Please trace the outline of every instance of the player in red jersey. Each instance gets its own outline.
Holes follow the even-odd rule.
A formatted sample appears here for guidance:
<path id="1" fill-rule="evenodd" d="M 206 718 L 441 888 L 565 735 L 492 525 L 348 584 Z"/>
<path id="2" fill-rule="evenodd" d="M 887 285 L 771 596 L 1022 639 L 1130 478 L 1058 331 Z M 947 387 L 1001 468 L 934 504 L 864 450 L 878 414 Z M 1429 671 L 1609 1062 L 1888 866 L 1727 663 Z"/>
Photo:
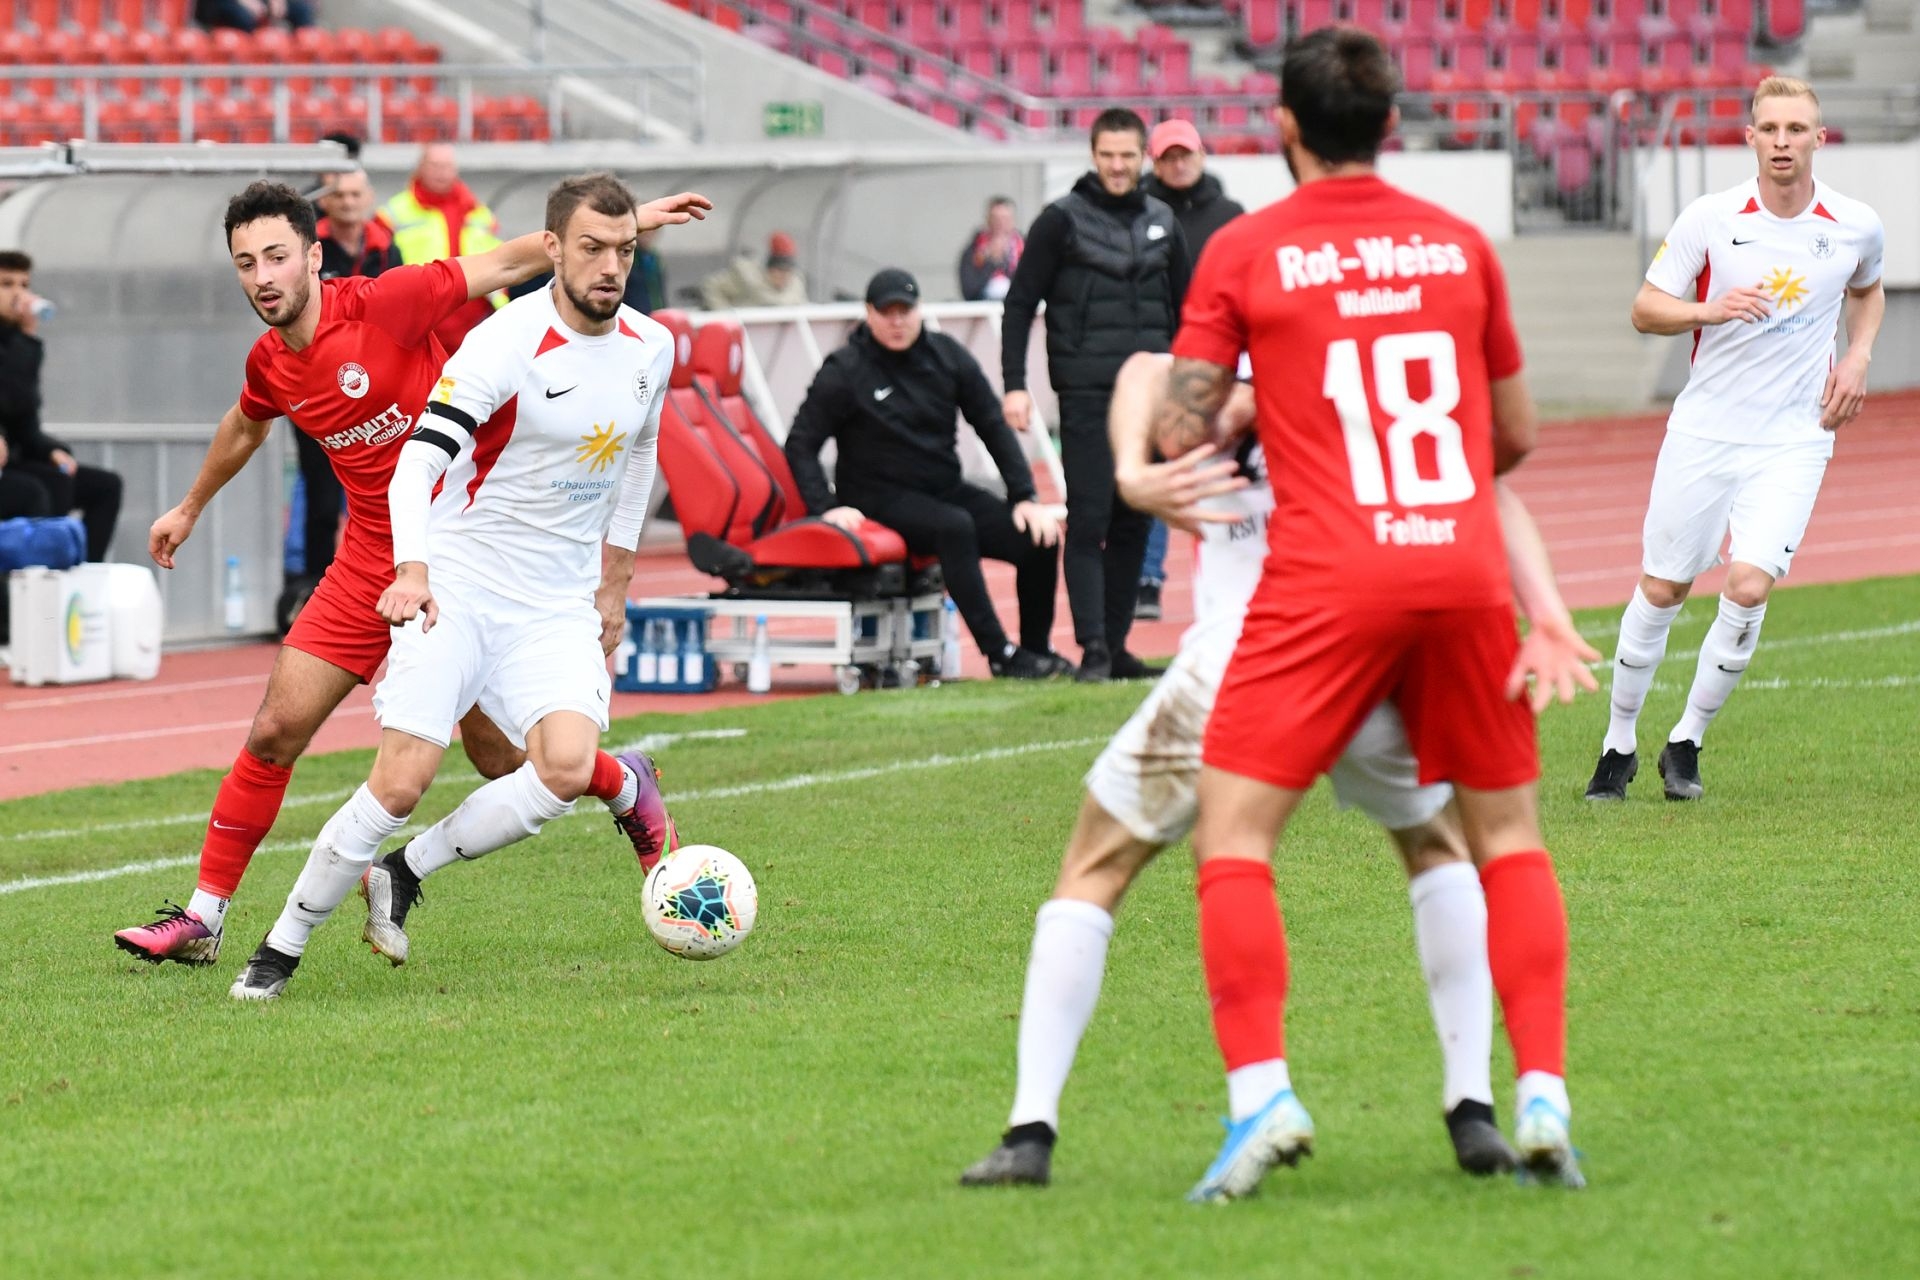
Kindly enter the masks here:
<path id="1" fill-rule="evenodd" d="M 217 959 L 228 902 L 280 809 L 293 765 L 328 715 L 356 685 L 370 680 L 386 657 L 391 631 L 374 607 L 395 573 L 386 494 L 396 460 L 446 361 L 433 327 L 468 301 L 550 270 L 542 234 L 525 235 L 481 254 L 389 270 L 376 278 L 319 279 L 320 254 L 311 204 L 289 186 L 261 181 L 231 199 L 224 219 L 232 260 L 250 304 L 269 328 L 249 353 L 241 396 L 223 418 L 189 495 L 152 525 L 148 547 L 156 563 L 167 569 L 213 496 L 241 469 L 282 414 L 325 447 L 348 496 L 349 518 L 341 550 L 288 633 L 243 749 L 216 795 L 200 860 L 198 886 L 186 909 L 167 905 L 154 923 L 117 932 L 116 945 L 146 960 L 208 965 Z M 672 837 L 650 761 L 601 755 L 590 793 L 605 799 L 642 859 L 659 854 Z M 490 779 L 518 769 L 523 754 L 480 714 L 462 720 L 462 740 L 477 771 Z M 640 229 L 688 221 L 712 206 L 704 197 L 683 193 L 641 206 Z"/>
<path id="2" fill-rule="evenodd" d="M 1187 296 L 1168 393 L 1155 420 L 1156 443 L 1170 457 L 1216 439 L 1216 415 L 1232 389 L 1238 353 L 1250 352 L 1259 434 L 1276 488 L 1268 558 L 1205 736 L 1195 835 L 1202 953 L 1233 1113 L 1225 1146 L 1189 1198 L 1214 1201 L 1248 1194 L 1275 1163 L 1292 1163 L 1312 1148 L 1313 1124 L 1291 1089 L 1282 1034 L 1288 957 L 1269 864 L 1279 833 L 1309 786 L 1331 766 L 1372 710 L 1387 699 L 1398 706 L 1424 783 L 1452 782 L 1485 892 L 1489 964 L 1520 1074 L 1516 1149 L 1535 1174 L 1577 1185 L 1564 1077 L 1565 909 L 1536 821 L 1537 748 L 1531 708 L 1517 697 L 1530 674 L 1552 689 L 1592 654 L 1568 624 L 1544 620 L 1520 643 L 1493 481 L 1530 451 L 1536 430 L 1498 260 L 1475 227 L 1380 180 L 1373 163 L 1393 124 L 1394 70 L 1380 42 L 1360 30 L 1331 27 L 1297 39 L 1286 52 L 1278 117 L 1296 193 L 1215 233 Z"/>

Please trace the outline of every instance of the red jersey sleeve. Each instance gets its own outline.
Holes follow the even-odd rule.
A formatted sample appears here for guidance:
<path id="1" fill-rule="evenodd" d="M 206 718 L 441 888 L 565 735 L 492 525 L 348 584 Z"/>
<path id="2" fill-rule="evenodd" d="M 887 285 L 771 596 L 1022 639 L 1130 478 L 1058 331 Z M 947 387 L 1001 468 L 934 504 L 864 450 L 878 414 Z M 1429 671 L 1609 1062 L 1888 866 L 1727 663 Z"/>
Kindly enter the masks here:
<path id="1" fill-rule="evenodd" d="M 1478 246 L 1483 265 L 1488 308 L 1484 352 L 1487 371 L 1490 380 L 1501 380 L 1517 374 L 1523 366 L 1522 353 L 1513 321 L 1503 268 L 1491 245 L 1482 237 L 1478 237 Z"/>
<path id="2" fill-rule="evenodd" d="M 1201 360 L 1230 369 L 1238 369 L 1242 352 L 1246 350 L 1247 320 L 1242 296 L 1247 274 L 1240 266 L 1246 256 L 1238 238 L 1229 239 L 1224 231 L 1210 240 L 1188 287 L 1179 329 L 1172 345 L 1172 353 L 1179 358 Z"/>
<path id="3" fill-rule="evenodd" d="M 239 409 L 247 419 L 257 422 L 270 422 L 282 416 L 282 410 L 273 403 L 266 375 L 269 357 L 264 348 L 265 335 L 251 349 L 246 361 L 243 384 L 239 397 Z"/>
<path id="4" fill-rule="evenodd" d="M 469 301 L 465 273 L 452 258 L 424 264 L 399 266 L 381 273 L 362 288 L 359 295 L 360 313 L 362 320 L 379 328 L 403 346 L 412 347 L 423 343 L 436 327 Z"/>

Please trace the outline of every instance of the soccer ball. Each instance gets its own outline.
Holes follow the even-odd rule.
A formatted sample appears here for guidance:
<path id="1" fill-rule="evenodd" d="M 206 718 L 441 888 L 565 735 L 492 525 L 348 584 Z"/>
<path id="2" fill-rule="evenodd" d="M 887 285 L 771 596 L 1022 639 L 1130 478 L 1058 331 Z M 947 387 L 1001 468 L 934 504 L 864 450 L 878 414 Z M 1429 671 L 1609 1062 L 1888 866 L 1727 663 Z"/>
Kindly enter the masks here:
<path id="1" fill-rule="evenodd" d="M 735 949 L 753 929 L 757 913 L 757 886 L 744 864 L 732 854 L 712 845 L 690 845 L 679 848 L 662 859 L 647 876 L 643 890 L 644 915 L 649 932 L 662 948 L 682 958 L 702 961 L 717 958 Z"/>

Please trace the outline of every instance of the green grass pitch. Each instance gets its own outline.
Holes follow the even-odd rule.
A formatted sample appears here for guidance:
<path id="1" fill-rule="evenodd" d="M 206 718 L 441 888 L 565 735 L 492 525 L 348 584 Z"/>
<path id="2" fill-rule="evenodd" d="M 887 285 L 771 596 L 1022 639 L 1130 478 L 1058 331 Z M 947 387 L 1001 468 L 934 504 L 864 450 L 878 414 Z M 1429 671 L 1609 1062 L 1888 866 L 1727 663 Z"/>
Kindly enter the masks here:
<path id="1" fill-rule="evenodd" d="M 1087 763 L 1145 688 L 966 686 L 795 702 L 617 725 L 609 740 L 698 729 L 745 733 L 678 740 L 659 753 L 683 833 L 739 852 L 759 877 L 760 927 L 740 952 L 711 965 L 675 961 L 645 938 L 633 859 L 592 802 L 536 840 L 435 878 L 414 920 L 415 962 L 392 971 L 359 944 L 356 900 L 319 936 L 282 1002 L 242 1007 L 225 989 L 278 908 L 313 832 L 370 763 L 364 751 L 305 761 L 279 824 L 237 899 L 218 969 L 146 968 L 111 949 L 109 935 L 192 883 L 183 864 L 80 883 L 32 883 L 194 853 L 216 778 L 209 772 L 0 804 L 0 1273 L 9 1276 L 1091 1276 L 1894 1276 L 1920 1274 L 1920 891 L 1914 869 L 1920 687 L 1920 578 L 1784 591 L 1776 597 L 1754 668 L 1707 740 L 1704 802 L 1662 802 L 1651 756 L 1678 711 L 1712 604 L 1689 605 L 1643 722 L 1643 772 L 1627 805 L 1598 810 L 1580 800 L 1606 715 L 1598 697 L 1543 716 L 1544 816 L 1572 918 L 1571 1085 L 1591 1189 L 1575 1195 L 1455 1173 L 1438 1114 L 1440 1072 L 1412 947 L 1403 878 L 1383 839 L 1316 792 L 1288 837 L 1278 875 L 1295 964 L 1288 1039 L 1296 1083 L 1320 1126 L 1319 1155 L 1233 1207 L 1190 1207 L 1181 1197 L 1216 1150 L 1224 1098 L 1196 954 L 1190 864 L 1182 848 L 1151 870 L 1122 911 L 1102 1004 L 1067 1092 L 1051 1190 L 965 1192 L 955 1176 L 997 1138 L 1011 1094 L 1014 1032 L 1033 911 L 1048 893 Z M 429 795 L 420 817 L 439 817 L 473 782 L 456 774 Z M 1616 615 L 1583 618 L 1604 650 Z"/>

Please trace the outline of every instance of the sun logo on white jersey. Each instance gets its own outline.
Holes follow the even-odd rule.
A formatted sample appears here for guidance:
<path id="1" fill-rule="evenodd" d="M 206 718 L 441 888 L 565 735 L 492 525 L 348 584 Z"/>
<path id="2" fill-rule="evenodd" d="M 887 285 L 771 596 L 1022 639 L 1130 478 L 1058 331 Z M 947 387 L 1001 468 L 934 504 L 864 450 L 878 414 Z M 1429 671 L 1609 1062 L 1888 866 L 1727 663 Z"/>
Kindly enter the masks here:
<path id="1" fill-rule="evenodd" d="M 603 427 L 596 423 L 592 433 L 581 437 L 581 443 L 576 450 L 576 461 L 588 464 L 590 473 L 596 473 L 611 468 L 623 448 L 625 433 L 615 433 L 615 423 L 610 422 Z"/>
<path id="2" fill-rule="evenodd" d="M 1790 268 L 1777 268 L 1759 286 L 1772 297 L 1781 309 L 1791 309 L 1806 300 L 1808 293 L 1805 276 L 1796 276 Z"/>

